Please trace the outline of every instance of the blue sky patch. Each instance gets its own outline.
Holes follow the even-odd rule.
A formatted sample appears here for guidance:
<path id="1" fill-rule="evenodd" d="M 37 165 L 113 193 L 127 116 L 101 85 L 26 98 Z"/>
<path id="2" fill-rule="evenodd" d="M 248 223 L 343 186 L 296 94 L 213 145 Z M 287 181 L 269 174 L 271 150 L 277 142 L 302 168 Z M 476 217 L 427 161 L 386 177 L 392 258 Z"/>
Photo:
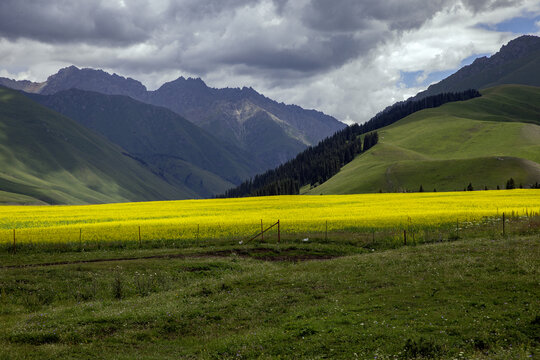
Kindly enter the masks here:
<path id="1" fill-rule="evenodd" d="M 506 20 L 497 24 L 493 25 L 481 24 L 477 26 L 487 30 L 493 31 L 502 32 L 510 32 L 516 34 L 535 34 L 540 30 L 536 23 L 540 21 L 540 16 L 529 15 L 531 16 L 518 17 Z"/>
<path id="2" fill-rule="evenodd" d="M 491 54 L 474 54 L 462 60 L 459 66 L 456 68 L 448 70 L 437 71 L 427 74 L 426 78 L 419 82 L 416 80 L 425 73 L 422 71 L 407 72 L 401 71 L 400 73 L 400 83 L 404 83 L 407 88 L 416 87 L 426 87 L 433 83 L 437 82 L 451 75 L 461 68 L 465 66 L 469 65 L 477 58 L 484 56 L 488 56 Z"/>

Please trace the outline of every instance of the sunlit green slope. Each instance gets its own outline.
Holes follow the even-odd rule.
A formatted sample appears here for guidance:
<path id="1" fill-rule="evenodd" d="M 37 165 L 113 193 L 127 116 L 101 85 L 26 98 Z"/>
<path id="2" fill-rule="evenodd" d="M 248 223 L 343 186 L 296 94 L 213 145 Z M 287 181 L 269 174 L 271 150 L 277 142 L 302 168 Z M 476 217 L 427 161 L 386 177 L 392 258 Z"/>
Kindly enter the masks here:
<path id="1" fill-rule="evenodd" d="M 392 125 L 379 130 L 379 143 L 373 148 L 342 168 L 340 172 L 323 184 L 310 190 L 307 194 L 340 194 L 385 191 L 418 191 L 421 185 L 427 191 L 463 190 L 470 182 L 477 189 L 503 187 L 509 178 L 513 177 L 517 183 L 526 186 L 540 181 L 540 87 L 505 85 L 483 90 L 482 97 L 463 102 L 449 103 L 438 108 L 425 110 L 415 113 Z"/>

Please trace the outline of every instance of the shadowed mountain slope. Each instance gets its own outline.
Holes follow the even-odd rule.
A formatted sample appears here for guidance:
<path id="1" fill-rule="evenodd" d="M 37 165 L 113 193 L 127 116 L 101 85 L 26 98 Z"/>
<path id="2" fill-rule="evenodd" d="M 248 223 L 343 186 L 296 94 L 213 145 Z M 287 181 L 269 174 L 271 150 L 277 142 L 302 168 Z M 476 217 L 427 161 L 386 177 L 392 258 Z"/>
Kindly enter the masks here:
<path id="1" fill-rule="evenodd" d="M 0 160 L 2 166 L 0 173 L 0 202 L 18 203 L 76 204 L 189 198 L 195 195 L 192 191 L 186 188 L 173 187 L 152 173 L 136 161 L 125 155 L 125 150 L 111 143 L 101 136 L 63 116 L 38 104 L 15 91 L 0 87 Z"/>
<path id="2" fill-rule="evenodd" d="M 164 108 L 143 103 L 126 96 L 104 94 L 74 89 L 46 96 L 38 95 L 29 95 L 34 100 L 77 121 L 82 125 L 103 135 L 129 152 L 130 156 L 145 164 L 155 173 L 159 175 L 175 186 L 186 186 L 199 196 L 207 197 L 225 190 L 261 170 L 256 163 L 249 158 L 248 154 L 238 148 L 222 142 L 172 111 Z"/>

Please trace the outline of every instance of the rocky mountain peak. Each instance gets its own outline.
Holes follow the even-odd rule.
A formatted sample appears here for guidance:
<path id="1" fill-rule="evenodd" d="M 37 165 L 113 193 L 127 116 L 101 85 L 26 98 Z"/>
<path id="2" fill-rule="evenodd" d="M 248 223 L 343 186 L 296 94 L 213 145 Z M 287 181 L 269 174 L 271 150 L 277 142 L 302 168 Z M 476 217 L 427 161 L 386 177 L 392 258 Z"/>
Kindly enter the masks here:
<path id="1" fill-rule="evenodd" d="M 43 94 L 53 94 L 63 90 L 67 90 L 73 88 L 84 90 L 99 92 L 104 94 L 125 95 L 135 98 L 143 98 L 147 90 L 145 86 L 138 81 L 131 78 L 127 78 L 114 74 L 109 74 L 102 70 L 98 70 L 86 68 L 80 69 L 75 66 L 70 66 L 60 70 L 56 74 L 49 76 L 46 83 L 41 92 Z"/>
<path id="2" fill-rule="evenodd" d="M 512 53 L 517 57 L 535 50 L 540 49 L 540 37 L 535 36 L 531 35 L 524 35 L 512 40 L 507 44 L 502 46 L 498 54 L 503 54 Z"/>

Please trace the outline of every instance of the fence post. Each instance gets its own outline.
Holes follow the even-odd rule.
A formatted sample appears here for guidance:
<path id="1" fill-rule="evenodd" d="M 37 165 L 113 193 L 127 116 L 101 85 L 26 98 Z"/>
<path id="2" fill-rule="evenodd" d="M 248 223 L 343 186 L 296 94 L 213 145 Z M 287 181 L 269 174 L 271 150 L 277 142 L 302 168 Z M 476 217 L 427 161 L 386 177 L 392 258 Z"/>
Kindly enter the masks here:
<path id="1" fill-rule="evenodd" d="M 328 220 L 326 220 L 325 233 L 325 241 L 329 240 L 328 239 Z"/>
<path id="2" fill-rule="evenodd" d="M 279 218 L 277 223 L 278 229 L 278 243 L 280 243 L 280 222 Z"/>
<path id="3" fill-rule="evenodd" d="M 502 217 L 503 227 L 503 231 L 502 233 L 504 238 L 505 234 L 505 213 L 503 212 Z"/>
<path id="4" fill-rule="evenodd" d="M 404 230 L 404 245 L 407 245 L 407 233 L 405 229 Z"/>
<path id="5" fill-rule="evenodd" d="M 263 225 L 263 221 L 261 218 L 261 241 L 264 241 L 264 230 Z"/>

